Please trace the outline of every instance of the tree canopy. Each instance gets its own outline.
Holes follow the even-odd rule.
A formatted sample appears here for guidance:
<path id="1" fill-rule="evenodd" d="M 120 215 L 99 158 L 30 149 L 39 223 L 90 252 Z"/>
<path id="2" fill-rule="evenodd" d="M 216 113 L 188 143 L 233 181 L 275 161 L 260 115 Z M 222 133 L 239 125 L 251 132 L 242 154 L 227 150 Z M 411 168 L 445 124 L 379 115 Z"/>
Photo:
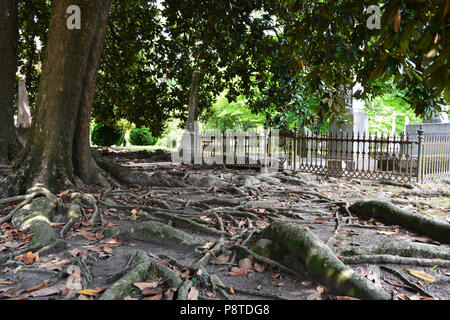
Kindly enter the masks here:
<path id="1" fill-rule="evenodd" d="M 403 98 L 419 116 L 427 117 L 450 101 L 449 63 L 448 18 L 448 1 L 378 1 L 381 15 L 380 29 L 369 29 L 366 22 L 372 16 L 366 9 L 374 3 L 367 1 L 325 1 L 263 0 L 241 1 L 229 0 L 183 1 L 128 0 L 113 1 L 104 48 L 99 68 L 93 106 L 93 117 L 97 122 L 112 123 L 123 117 L 139 126 L 147 125 L 156 136 L 161 134 L 167 120 L 174 116 L 185 121 L 192 72 L 199 69 L 202 73 L 199 114 L 207 117 L 211 115 L 210 108 L 223 91 L 231 103 L 243 95 L 252 111 L 266 114 L 270 123 L 292 122 L 292 116 L 304 124 L 321 124 L 329 118 L 342 120 L 345 113 L 345 100 L 341 90 L 357 82 L 362 84 L 363 92 L 357 92 L 357 97 L 370 98 L 393 90 L 390 86 L 379 86 L 380 82 L 390 81 L 403 93 Z M 38 87 L 39 73 L 38 64 L 43 58 L 50 15 L 50 1 L 29 0 L 20 3 L 19 14 L 21 25 L 19 52 L 21 72 L 26 75 L 32 104 Z M 40 40 L 42 47 L 37 46 L 36 37 Z"/>
<path id="2" fill-rule="evenodd" d="M 357 94 L 363 97 L 372 97 L 385 91 L 386 87 L 378 86 L 377 80 L 386 81 L 393 78 L 393 83 L 397 88 L 406 90 L 405 98 L 418 115 L 429 117 L 434 110 L 441 111 L 441 104 L 450 103 L 449 59 L 450 47 L 448 32 L 450 27 L 448 13 L 450 1 L 433 0 L 429 1 L 377 1 L 381 16 L 379 28 L 369 28 L 367 22 L 372 16 L 367 10 L 375 2 L 358 0 L 316 1 L 282 0 L 292 14 L 290 22 L 287 26 L 286 32 L 291 44 L 290 48 L 292 53 L 307 72 L 306 81 L 308 89 L 314 93 L 328 93 L 336 103 L 330 104 L 338 114 L 344 103 L 340 93 L 340 88 L 356 81 L 362 84 L 363 91 Z"/>

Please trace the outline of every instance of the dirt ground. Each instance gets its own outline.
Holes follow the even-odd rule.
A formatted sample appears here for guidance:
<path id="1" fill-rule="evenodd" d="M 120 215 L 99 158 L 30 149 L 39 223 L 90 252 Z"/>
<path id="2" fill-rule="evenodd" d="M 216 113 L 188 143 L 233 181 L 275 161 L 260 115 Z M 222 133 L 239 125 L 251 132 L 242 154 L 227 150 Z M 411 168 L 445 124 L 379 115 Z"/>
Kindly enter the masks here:
<path id="1" fill-rule="evenodd" d="M 360 199 L 376 199 L 387 200 L 406 210 L 450 223 L 450 185 L 446 183 L 405 186 L 390 185 L 378 182 L 310 175 L 306 174 L 261 176 L 259 170 L 182 166 L 172 164 L 166 153 L 145 151 L 132 152 L 104 149 L 100 154 L 106 163 L 127 167 L 137 175 L 150 175 L 156 172 L 162 173 L 161 184 L 145 187 L 126 183 L 108 190 L 93 186 L 86 186 L 83 192 L 95 196 L 98 206 L 85 208 L 85 217 L 74 225 L 65 237 L 65 244 L 41 254 L 26 251 L 31 239 L 24 230 L 18 230 L 7 222 L 0 226 L 0 256 L 22 252 L 0 265 L 0 299 L 98 299 L 102 293 L 137 263 L 129 260 L 132 253 L 139 249 L 176 272 L 182 280 L 191 280 L 195 290 L 190 289 L 188 299 L 226 299 L 241 300 L 262 299 L 307 300 L 351 299 L 336 294 L 311 279 L 304 269 L 288 255 L 275 260 L 282 265 L 295 267 L 294 275 L 245 251 L 242 247 L 255 249 L 258 233 L 275 221 L 286 221 L 308 229 L 333 248 L 372 245 L 387 242 L 404 240 L 450 247 L 426 236 L 415 234 L 398 226 L 385 225 L 375 220 L 367 221 L 349 216 L 343 204 L 351 204 Z M 348 264 L 398 299 L 450 299 L 450 269 L 438 266 L 428 267 L 394 264 Z M 110 233 L 118 228 L 131 225 L 137 227 L 150 219 L 175 227 L 208 245 L 202 248 L 157 237 L 134 233 Z M 173 291 L 160 273 L 153 269 L 137 284 L 123 294 L 123 299 L 146 299 L 150 300 L 173 299 Z M 205 262 L 204 269 L 210 275 L 217 275 L 223 283 L 222 290 L 216 292 L 202 282 L 203 273 L 192 267 L 200 261 Z M 0 205 L 0 218 L 8 214 L 20 201 Z M 82 289 L 74 293 L 68 289 L 67 283 L 74 279 L 83 283 Z M 433 278 L 430 282 L 412 275 L 407 269 L 424 272 Z M 57 215 L 52 225 L 59 233 L 66 223 Z M 57 195 L 62 202 L 70 203 L 72 193 L 67 190 Z M 210 248 L 223 235 L 224 243 L 218 253 Z M 95 224 L 88 221 L 98 208 L 101 220 Z M 168 177 L 185 184 L 181 186 L 167 186 Z M 170 216 L 185 218 L 178 221 Z M 196 223 L 191 225 L 184 220 Z M 200 260 L 209 254 L 208 259 Z"/>

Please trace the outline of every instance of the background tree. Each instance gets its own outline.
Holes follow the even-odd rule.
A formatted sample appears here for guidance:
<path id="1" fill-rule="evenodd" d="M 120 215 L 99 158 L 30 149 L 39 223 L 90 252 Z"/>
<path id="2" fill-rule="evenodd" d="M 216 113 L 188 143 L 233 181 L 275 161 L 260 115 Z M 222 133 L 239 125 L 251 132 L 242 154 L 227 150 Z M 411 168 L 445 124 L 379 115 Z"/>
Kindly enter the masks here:
<path id="1" fill-rule="evenodd" d="M 450 26 L 448 18 L 450 0 L 412 1 L 377 1 L 381 12 L 381 29 L 369 29 L 366 23 L 370 15 L 364 10 L 370 5 L 374 5 L 374 1 L 310 1 L 284 0 L 283 2 L 290 10 L 292 14 L 290 22 L 285 31 L 292 45 L 288 47 L 304 66 L 307 73 L 306 84 L 311 93 L 329 93 L 334 103 L 331 106 L 335 115 L 342 114 L 344 103 L 340 88 L 351 85 L 356 81 L 362 84 L 363 92 L 358 92 L 357 97 L 372 97 L 383 92 L 375 80 L 386 81 L 393 77 L 393 83 L 400 89 L 405 90 L 405 98 L 418 115 L 428 117 L 436 110 L 441 111 L 441 104 L 450 103 L 449 59 L 450 47 L 448 33 Z"/>
<path id="2" fill-rule="evenodd" d="M 13 0 L 0 1 L 0 40 L 0 76 L 0 165 L 8 164 L 13 157 L 20 150 L 21 146 L 17 138 L 14 123 L 14 102 L 16 75 L 17 70 L 18 50 L 17 46 L 18 42 L 18 13 L 17 2 Z"/>
<path id="3" fill-rule="evenodd" d="M 97 69 L 105 32 L 107 19 L 111 1 L 76 1 L 62 0 L 53 2 L 48 39 L 37 98 L 35 105 L 32 127 L 26 144 L 14 162 L 15 173 L 8 185 L 9 193 L 17 194 L 24 193 L 29 188 L 38 184 L 44 185 L 54 191 L 76 185 L 76 175 L 86 182 L 102 182 L 92 159 L 88 142 L 89 135 L 90 110 L 92 103 Z M 81 30 L 68 30 L 66 23 L 67 15 L 66 11 L 69 6 L 74 4 L 80 6 L 83 16 Z"/>

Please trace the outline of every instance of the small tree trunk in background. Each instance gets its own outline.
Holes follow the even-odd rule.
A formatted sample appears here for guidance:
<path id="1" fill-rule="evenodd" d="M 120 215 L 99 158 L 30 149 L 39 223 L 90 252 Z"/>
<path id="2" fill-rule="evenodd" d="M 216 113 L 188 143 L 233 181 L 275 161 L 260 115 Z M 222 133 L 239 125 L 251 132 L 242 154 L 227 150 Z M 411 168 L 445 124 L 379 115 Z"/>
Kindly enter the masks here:
<path id="1" fill-rule="evenodd" d="M 192 80 L 190 93 L 189 106 L 187 123 L 186 128 L 188 131 L 193 132 L 194 130 L 194 122 L 196 121 L 197 111 L 199 96 L 199 92 L 200 78 L 201 74 L 200 71 L 194 71 L 192 76 Z"/>
<path id="2" fill-rule="evenodd" d="M 85 73 L 82 91 L 81 95 L 79 111 L 76 123 L 73 151 L 73 158 L 74 172 L 84 183 L 94 183 L 103 185 L 107 185 L 108 183 L 101 173 L 101 170 L 93 159 L 90 146 L 90 127 L 91 113 L 95 87 L 96 77 L 104 41 L 108 17 L 107 13 L 103 12 L 98 22 L 97 31 L 89 52 L 88 61 L 88 65 Z M 110 0 L 104 3 L 103 11 L 109 12 Z"/>
<path id="3" fill-rule="evenodd" d="M 201 75 L 200 71 L 194 71 L 192 75 L 192 80 L 190 94 L 188 114 L 188 117 L 186 125 L 186 129 L 189 133 L 190 137 L 190 142 L 188 148 L 190 149 L 182 151 L 187 152 L 190 157 L 190 163 L 195 163 L 195 136 L 197 128 L 196 129 L 195 122 L 197 119 L 197 112 L 199 96 L 200 77 Z"/>
<path id="4" fill-rule="evenodd" d="M 16 74 L 17 70 L 18 51 L 18 8 L 16 0 L 2 0 L 0 3 L 0 164 L 5 165 L 18 153 L 21 147 L 17 137 L 14 125 L 14 95 Z"/>
<path id="5" fill-rule="evenodd" d="M 59 0 L 53 2 L 47 46 L 31 130 L 26 145 L 19 155 L 14 163 L 15 174 L 10 181 L 8 193 L 13 194 L 22 193 L 35 184 L 40 183 L 55 192 L 59 190 L 77 186 L 73 163 L 83 163 L 79 159 L 81 151 L 74 152 L 74 145 L 78 146 L 76 150 L 86 150 L 81 142 L 86 133 L 83 128 L 89 121 L 90 109 L 92 102 L 92 96 L 89 91 L 95 87 L 95 77 L 92 72 L 96 71 L 100 49 L 96 49 L 99 41 L 103 42 L 102 35 L 104 28 L 112 0 L 97 1 L 75 0 Z M 81 10 L 81 29 L 68 30 L 67 19 L 71 17 L 66 11 L 70 5 L 78 5 Z"/>

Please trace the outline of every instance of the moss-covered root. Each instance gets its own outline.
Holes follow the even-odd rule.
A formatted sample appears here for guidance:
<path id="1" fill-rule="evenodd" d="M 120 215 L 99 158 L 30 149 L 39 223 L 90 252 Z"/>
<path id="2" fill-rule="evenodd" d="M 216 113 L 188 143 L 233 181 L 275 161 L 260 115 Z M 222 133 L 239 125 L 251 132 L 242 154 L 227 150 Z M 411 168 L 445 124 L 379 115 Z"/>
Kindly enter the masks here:
<path id="1" fill-rule="evenodd" d="M 100 300 L 120 300 L 130 291 L 134 283 L 144 280 L 149 271 L 153 268 L 165 278 L 170 287 L 177 290 L 182 286 L 183 282 L 176 272 L 171 269 L 170 268 L 159 263 L 154 259 L 148 256 L 147 253 L 141 250 L 137 250 L 131 255 L 131 260 L 137 259 L 138 263 L 133 269 L 116 282 L 109 288 L 106 290 L 100 298 Z"/>
<path id="2" fill-rule="evenodd" d="M 139 263 L 132 270 L 119 280 L 116 282 L 101 295 L 100 300 L 119 300 L 123 298 L 131 289 L 134 283 L 142 281 L 145 277 L 151 267 L 152 261 L 148 255 L 142 250 L 136 250 L 131 256 L 139 261 Z"/>
<path id="3" fill-rule="evenodd" d="M 370 255 L 396 255 L 404 257 L 410 257 L 434 259 L 436 258 L 450 260 L 450 248 L 429 244 L 404 241 L 397 241 L 393 242 L 388 242 L 378 245 L 358 247 L 354 246 L 336 248 L 336 252 L 343 256 Z"/>
<path id="4" fill-rule="evenodd" d="M 29 233 L 33 235 L 31 243 L 32 248 L 36 250 L 51 244 L 57 240 L 58 236 L 50 224 L 56 209 L 56 203 L 48 200 L 45 196 L 33 199 L 32 202 L 24 206 L 16 212 L 12 220 L 14 226 L 20 229 L 29 229 Z"/>
<path id="5" fill-rule="evenodd" d="M 450 224 L 432 219 L 418 214 L 411 213 L 402 209 L 387 201 L 377 200 L 370 200 L 368 201 L 359 201 L 350 206 L 349 209 L 351 213 L 359 216 L 365 219 L 375 218 L 384 223 L 403 226 L 409 230 L 425 235 L 429 236 L 438 241 L 445 243 L 450 243 Z"/>
<path id="6" fill-rule="evenodd" d="M 180 288 L 177 295 L 177 300 L 187 300 L 187 297 L 190 290 L 192 286 L 192 281 L 190 280 L 185 280 L 181 287 Z"/>
<path id="7" fill-rule="evenodd" d="M 169 241 L 175 244 L 192 247 L 196 247 L 205 245 L 206 241 L 198 239 L 183 231 L 156 221 L 147 221 L 140 223 L 134 223 L 120 227 L 108 229 L 105 230 L 105 235 L 110 236 L 118 236 L 116 237 L 124 236 L 140 240 L 159 242 Z"/>
<path id="8" fill-rule="evenodd" d="M 172 288 L 177 290 L 182 286 L 183 282 L 180 277 L 175 271 L 168 267 L 164 265 L 159 263 L 151 257 L 152 263 L 151 267 L 156 269 L 160 275 L 166 279 L 166 283 Z"/>
<path id="9" fill-rule="evenodd" d="M 357 272 L 349 268 L 336 257 L 329 247 L 324 244 L 318 237 L 308 230 L 304 230 L 293 224 L 280 222 L 275 222 L 268 227 L 263 231 L 262 236 L 271 239 L 304 263 L 309 274 L 315 278 L 315 280 L 339 294 L 370 300 L 390 300 L 391 296 L 383 290 L 376 288 L 374 284 Z"/>

